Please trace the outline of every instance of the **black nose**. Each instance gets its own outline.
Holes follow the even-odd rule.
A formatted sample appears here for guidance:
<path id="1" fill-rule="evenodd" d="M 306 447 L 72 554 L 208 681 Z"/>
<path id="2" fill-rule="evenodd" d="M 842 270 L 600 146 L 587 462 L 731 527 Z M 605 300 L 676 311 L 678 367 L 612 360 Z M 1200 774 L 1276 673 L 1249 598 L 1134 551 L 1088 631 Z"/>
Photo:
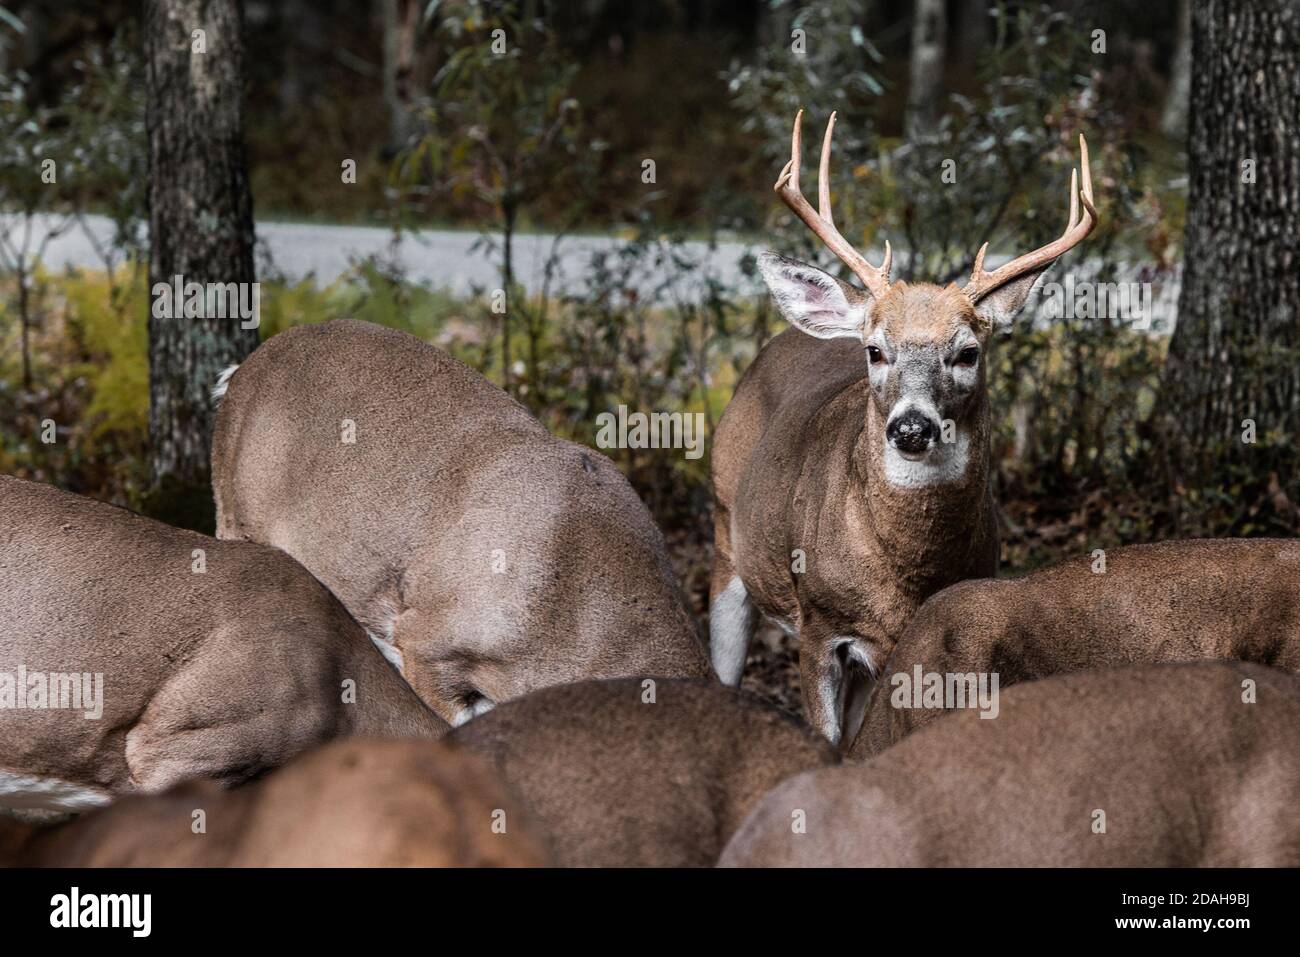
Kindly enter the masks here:
<path id="1" fill-rule="evenodd" d="M 909 409 L 889 422 L 886 431 L 887 440 L 902 452 L 916 453 L 926 451 L 938 436 L 938 424 L 917 409 Z"/>

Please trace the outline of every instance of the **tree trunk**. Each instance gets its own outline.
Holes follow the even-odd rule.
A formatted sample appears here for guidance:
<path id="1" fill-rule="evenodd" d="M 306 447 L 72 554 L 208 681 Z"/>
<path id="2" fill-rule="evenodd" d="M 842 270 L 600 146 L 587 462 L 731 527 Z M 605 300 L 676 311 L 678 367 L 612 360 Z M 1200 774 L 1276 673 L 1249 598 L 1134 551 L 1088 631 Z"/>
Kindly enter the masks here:
<path id="1" fill-rule="evenodd" d="M 1189 149 L 1189 189 L 1184 266 L 1177 327 L 1171 341 L 1162 404 L 1168 415 L 1176 469 L 1187 486 L 1214 485 L 1223 465 L 1240 462 L 1248 474 L 1261 478 L 1267 469 L 1294 464 L 1294 443 L 1300 431 L 1300 252 L 1296 239 L 1300 223 L 1300 9 L 1291 0 L 1206 0 L 1195 5 L 1193 23 L 1193 62 Z M 1255 423 L 1256 443 L 1244 438 L 1247 418 Z"/>
<path id="2" fill-rule="evenodd" d="M 1162 130 L 1171 137 L 1179 138 L 1185 135 L 1190 101 L 1192 43 L 1192 0 L 1179 0 L 1175 53 L 1172 61 L 1169 86 L 1166 97 L 1161 124 Z"/>
<path id="3" fill-rule="evenodd" d="M 276 11 L 279 20 L 278 31 L 283 40 L 280 82 L 277 89 L 277 97 L 281 111 L 287 117 L 297 117 L 304 111 L 310 89 L 310 76 L 314 64 L 328 46 L 322 37 L 323 13 L 313 9 L 309 0 L 279 0 Z"/>
<path id="4" fill-rule="evenodd" d="M 955 45 L 960 51 L 961 60 L 968 66 L 973 66 L 988 44 L 990 32 L 989 0 L 961 0 L 959 8 L 959 29 L 954 37 Z"/>
<path id="5" fill-rule="evenodd" d="M 150 288 L 183 276 L 183 283 L 251 284 L 254 280 L 254 227 L 242 122 L 244 77 L 240 0 L 145 0 L 144 13 L 149 160 Z M 210 446 L 215 410 L 209 393 L 221 370 L 244 359 L 258 344 L 257 328 L 244 328 L 239 315 L 222 318 L 210 316 L 155 318 L 152 297 L 149 323 L 151 464 L 154 486 L 147 508 L 161 518 L 198 527 L 211 525 Z"/>
<path id="6" fill-rule="evenodd" d="M 419 4 L 414 0 L 382 0 L 383 42 L 383 95 L 389 122 L 389 152 L 396 152 L 405 146 L 410 133 L 410 115 L 416 39 L 419 20 Z"/>
<path id="7" fill-rule="evenodd" d="M 30 297 L 29 286 L 30 280 L 25 261 L 16 272 L 19 297 L 19 318 L 21 334 L 22 384 L 24 392 L 31 393 L 33 386 L 30 340 Z"/>
<path id="8" fill-rule="evenodd" d="M 502 387 L 508 393 L 513 394 L 513 371 L 511 367 L 511 313 L 514 296 L 513 242 L 516 224 L 517 211 L 513 205 L 508 204 L 503 208 L 502 259 L 502 269 L 504 308 L 501 317 L 502 349 Z"/>
<path id="9" fill-rule="evenodd" d="M 912 30 L 909 87 L 905 121 L 905 132 L 909 140 L 924 135 L 932 129 L 937 118 L 943 78 L 947 28 L 945 0 L 915 0 Z"/>

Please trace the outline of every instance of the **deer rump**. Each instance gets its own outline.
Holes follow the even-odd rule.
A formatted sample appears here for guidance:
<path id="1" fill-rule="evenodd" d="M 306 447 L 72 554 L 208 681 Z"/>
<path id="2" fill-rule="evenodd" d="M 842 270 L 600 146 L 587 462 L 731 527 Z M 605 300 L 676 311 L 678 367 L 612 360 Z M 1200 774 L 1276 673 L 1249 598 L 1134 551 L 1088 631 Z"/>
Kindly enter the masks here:
<path id="1" fill-rule="evenodd" d="M 345 320 L 289 330 L 270 339 L 230 377 L 218 414 L 212 455 L 219 538 L 248 538 L 284 549 L 330 588 L 367 629 L 420 696 L 444 718 L 456 724 L 534 688 L 578 679 L 648 674 L 707 676 L 708 663 L 668 561 L 661 535 L 628 482 L 610 461 L 595 451 L 555 437 L 508 395 L 447 354 L 407 334 L 361 322 Z"/>
<path id="2" fill-rule="evenodd" d="M 962 582 L 935 595 L 917 612 L 900 639 L 875 690 L 851 754 L 856 758 L 878 753 L 956 707 L 971 707 L 956 701 L 949 688 L 995 681 L 1001 687 L 1066 673 L 1124 665 L 1216 659 L 1249 661 L 1300 673 L 1300 542 L 1286 539 L 1202 539 L 1136 545 L 1088 555 L 1015 579 Z M 922 682 L 945 685 L 938 701 L 928 707 L 914 707 Z"/>
<path id="3" fill-rule="evenodd" d="M 225 542 L 167 526 L 113 506 L 31 482 L 0 475 L 0 672 L 38 673 L 60 692 L 0 709 L 0 805 L 13 809 L 78 811 L 106 803 L 116 794 L 164 789 L 181 780 L 204 776 L 235 784 L 336 735 L 359 732 L 436 736 L 445 728 L 383 660 L 336 599 L 300 566 L 278 551 L 250 543 Z M 344 701 L 344 681 L 357 689 L 355 704 Z"/>
<path id="4" fill-rule="evenodd" d="M 530 827 L 528 815 L 485 761 L 436 741 L 350 738 L 320 745 L 261 778 L 229 791 L 207 782 L 187 782 L 158 795 L 132 795 L 60 827 L 42 829 L 0 821 L 0 866 L 83 867 L 460 867 L 539 866 L 550 862 L 543 844 Z"/>
<path id="5" fill-rule="evenodd" d="M 1300 789 L 1300 679 L 1284 671 L 1247 663 L 1217 661 L 1135 666 L 1057 676 L 1012 687 L 1001 695 L 1001 712 L 995 721 L 968 710 L 934 722 L 869 761 L 801 774 L 774 789 L 744 823 L 721 856 L 723 866 L 953 866 L 976 867 L 1090 866 L 1177 867 L 1295 866 L 1300 864 L 1300 821 L 1293 802 Z M 797 811 L 803 827 L 790 826 Z"/>

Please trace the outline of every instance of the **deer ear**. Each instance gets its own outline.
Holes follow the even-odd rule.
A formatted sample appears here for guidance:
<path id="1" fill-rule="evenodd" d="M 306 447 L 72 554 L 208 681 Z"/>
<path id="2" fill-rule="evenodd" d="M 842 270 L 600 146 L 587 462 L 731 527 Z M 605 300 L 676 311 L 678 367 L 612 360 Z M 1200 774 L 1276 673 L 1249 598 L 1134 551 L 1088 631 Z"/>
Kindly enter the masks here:
<path id="1" fill-rule="evenodd" d="M 975 310 L 987 329 L 1008 327 L 1021 311 L 1037 283 L 1053 265 L 1054 261 L 1048 263 L 1038 270 L 1024 274 L 987 293 L 974 304 Z"/>
<path id="2" fill-rule="evenodd" d="M 845 284 L 818 268 L 767 251 L 758 256 L 759 269 L 781 312 L 789 322 L 807 334 L 817 338 L 861 337 L 869 305 L 872 301 L 870 295 Z"/>

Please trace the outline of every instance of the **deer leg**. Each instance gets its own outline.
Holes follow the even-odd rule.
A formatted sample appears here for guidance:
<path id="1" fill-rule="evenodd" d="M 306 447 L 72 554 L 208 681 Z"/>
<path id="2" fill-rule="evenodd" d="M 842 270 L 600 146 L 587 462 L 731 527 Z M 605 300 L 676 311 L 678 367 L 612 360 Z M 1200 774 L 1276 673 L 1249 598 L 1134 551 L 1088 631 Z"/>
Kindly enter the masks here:
<path id="1" fill-rule="evenodd" d="M 736 573 L 729 558 L 719 550 L 714 559 L 709 612 L 709 653 L 714 670 L 725 685 L 738 686 L 741 680 L 749 648 L 758 621 L 758 610 L 750 598 L 743 582 Z"/>
<path id="2" fill-rule="evenodd" d="M 810 725 L 821 733 L 833 744 L 838 746 L 842 735 L 842 703 L 841 688 L 844 678 L 842 665 L 832 646 L 832 633 L 811 615 L 801 624 L 799 637 L 800 680 L 806 720 Z"/>
<path id="3" fill-rule="evenodd" d="M 125 752 L 131 783 L 141 791 L 158 792 L 189 778 L 213 778 L 232 785 L 283 763 L 303 750 L 336 735 L 341 723 L 337 689 L 307 665 L 292 660 L 292 648 L 273 641 L 256 642 L 230 634 L 211 641 L 190 664 L 169 679 L 153 697 L 126 739 Z M 255 650 L 260 656 L 232 695 L 232 671 Z"/>
<path id="4" fill-rule="evenodd" d="M 837 634 L 814 614 L 805 619 L 800 630 L 800 673 L 805 712 L 808 722 L 836 746 L 850 747 L 864 719 L 872 685 L 874 670 L 864 642 L 859 636 Z"/>

